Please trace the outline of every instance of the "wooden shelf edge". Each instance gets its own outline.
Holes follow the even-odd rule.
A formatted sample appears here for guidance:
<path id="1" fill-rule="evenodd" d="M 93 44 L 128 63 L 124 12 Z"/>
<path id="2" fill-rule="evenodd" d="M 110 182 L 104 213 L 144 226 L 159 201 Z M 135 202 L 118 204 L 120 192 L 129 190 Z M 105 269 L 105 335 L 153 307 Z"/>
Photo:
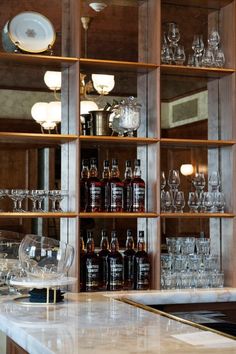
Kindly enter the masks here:
<path id="1" fill-rule="evenodd" d="M 78 214 L 74 212 L 0 212 L 0 219 L 3 218 L 36 218 L 40 217 L 45 218 L 74 218 L 78 216 Z"/>
<path id="2" fill-rule="evenodd" d="M 53 56 L 46 55 L 32 54 L 24 54 L 12 53 L 0 52 L 0 61 L 14 62 L 21 63 L 45 64 L 58 64 L 63 63 L 68 65 L 72 65 L 78 62 L 78 58 L 74 57 Z"/>
<path id="3" fill-rule="evenodd" d="M 28 133 L 6 132 L 0 132 L 0 144 L 1 142 L 8 143 L 23 143 L 31 141 L 37 144 L 38 143 L 44 143 L 42 142 L 51 143 L 60 143 L 72 141 L 78 139 L 78 135 L 66 134 L 52 134 L 32 133 Z"/>
<path id="4" fill-rule="evenodd" d="M 124 213 L 126 212 L 120 213 L 111 212 L 109 213 L 102 213 L 104 212 L 98 213 L 82 212 L 78 214 L 80 218 L 101 218 L 101 219 L 105 218 L 109 219 L 114 218 L 157 218 L 159 214 L 155 213 Z"/>
<path id="5" fill-rule="evenodd" d="M 119 143 L 123 143 L 142 144 L 154 144 L 160 141 L 156 138 L 135 137 L 128 137 L 108 136 L 79 136 L 80 141 L 89 142 L 104 142 Z"/>
<path id="6" fill-rule="evenodd" d="M 194 219 L 203 218 L 234 218 L 236 215 L 232 213 L 161 213 L 161 218 L 196 218 Z"/>
<path id="7" fill-rule="evenodd" d="M 79 60 L 80 64 L 88 66 L 113 67 L 121 68 L 134 69 L 143 69 L 152 70 L 156 69 L 160 66 L 154 63 L 137 62 L 123 61 L 111 60 L 95 59 L 83 58 L 79 58 Z"/>
<path id="8" fill-rule="evenodd" d="M 187 145 L 212 146 L 231 146 L 235 144 L 236 142 L 236 141 L 232 140 L 207 140 L 189 139 L 179 139 L 165 138 L 161 138 L 160 141 L 161 144 L 170 145 L 176 144 L 177 145 Z"/>
<path id="9" fill-rule="evenodd" d="M 160 64 L 160 69 L 166 72 L 171 72 L 169 73 L 175 72 L 179 72 L 180 76 L 182 74 L 190 73 L 189 74 L 197 75 L 201 75 L 202 74 L 212 76 L 221 75 L 225 75 L 235 73 L 236 70 L 232 68 L 217 68 L 197 67 L 193 67 L 185 65 L 181 66 L 180 65 L 176 65 Z"/>

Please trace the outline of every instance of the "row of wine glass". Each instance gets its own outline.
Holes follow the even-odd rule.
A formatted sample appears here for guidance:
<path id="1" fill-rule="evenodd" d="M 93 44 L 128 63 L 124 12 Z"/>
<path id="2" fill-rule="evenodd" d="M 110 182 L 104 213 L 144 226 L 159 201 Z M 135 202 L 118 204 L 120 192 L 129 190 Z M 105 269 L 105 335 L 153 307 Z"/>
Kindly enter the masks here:
<path id="1" fill-rule="evenodd" d="M 38 190 L 16 189 L 0 189 L 0 199 L 6 198 L 10 198 L 13 202 L 13 212 L 23 212 L 27 211 L 26 208 L 23 208 L 23 201 L 27 198 L 32 201 L 32 208 L 28 211 L 37 212 L 42 212 L 46 211 L 45 201 L 47 197 L 50 200 L 51 204 L 48 210 L 54 212 L 61 212 L 63 211 L 61 207 L 61 202 L 68 194 L 68 192 L 64 190 Z"/>
<path id="2" fill-rule="evenodd" d="M 216 29 L 212 29 L 208 36 L 207 42 L 207 46 L 204 45 L 203 36 L 200 34 L 195 34 L 193 38 L 192 45 L 193 54 L 189 54 L 188 58 L 187 65 L 191 66 L 200 67 L 198 66 L 207 67 L 223 67 L 225 63 L 225 58 L 223 50 L 219 47 L 220 41 L 220 37 L 219 33 Z M 164 31 L 161 53 L 161 60 L 163 64 L 169 64 L 184 65 L 186 59 L 186 55 L 185 51 L 184 46 L 179 44 L 180 38 L 181 38 L 178 24 L 174 22 L 169 22 L 171 23 L 167 23 L 167 28 L 165 33 Z"/>

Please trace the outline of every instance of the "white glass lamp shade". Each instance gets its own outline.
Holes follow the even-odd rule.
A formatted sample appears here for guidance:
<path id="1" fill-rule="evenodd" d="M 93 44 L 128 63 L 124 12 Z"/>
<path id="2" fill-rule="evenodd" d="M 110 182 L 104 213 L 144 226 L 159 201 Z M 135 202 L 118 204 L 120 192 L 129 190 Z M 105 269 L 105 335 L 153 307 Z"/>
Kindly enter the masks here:
<path id="1" fill-rule="evenodd" d="M 55 90 L 60 90 L 61 88 L 61 72 L 57 71 L 46 71 L 46 72 L 44 76 L 44 80 L 45 84 L 50 88 L 48 89 Z"/>
<path id="2" fill-rule="evenodd" d="M 96 103 L 92 101 L 86 100 L 82 100 L 80 103 L 80 115 L 87 114 L 89 114 L 89 111 L 96 110 L 98 110 L 98 107 Z"/>
<path id="3" fill-rule="evenodd" d="M 51 101 L 53 102 L 49 102 L 48 105 L 47 122 L 61 123 L 61 102 L 59 101 Z"/>
<path id="4" fill-rule="evenodd" d="M 91 2 L 89 5 L 94 11 L 99 12 L 103 10 L 107 7 L 107 4 L 103 2 Z"/>
<path id="5" fill-rule="evenodd" d="M 38 102 L 34 104 L 31 109 L 31 114 L 33 118 L 36 122 L 40 124 L 45 121 L 47 120 L 48 112 L 48 103 L 46 102 Z"/>
<path id="6" fill-rule="evenodd" d="M 114 75 L 95 74 L 92 74 L 92 77 L 93 85 L 96 91 L 101 95 L 106 95 L 114 88 L 115 84 Z"/>
<path id="7" fill-rule="evenodd" d="M 41 126 L 46 130 L 51 130 L 55 129 L 56 125 L 56 123 L 52 121 L 46 121 L 42 123 Z"/>
<path id="8" fill-rule="evenodd" d="M 182 164 L 180 168 L 180 171 L 182 175 L 187 176 L 192 175 L 194 170 L 193 167 L 193 165 L 191 164 Z"/>

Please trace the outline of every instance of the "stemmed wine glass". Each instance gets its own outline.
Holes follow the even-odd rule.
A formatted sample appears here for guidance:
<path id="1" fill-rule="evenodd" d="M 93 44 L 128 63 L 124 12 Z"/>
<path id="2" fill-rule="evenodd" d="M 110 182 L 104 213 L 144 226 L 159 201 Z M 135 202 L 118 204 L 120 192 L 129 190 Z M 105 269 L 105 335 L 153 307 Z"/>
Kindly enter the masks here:
<path id="1" fill-rule="evenodd" d="M 161 190 L 165 190 L 164 189 L 166 185 L 166 180 L 165 173 L 166 172 L 162 171 L 161 172 L 160 180 Z"/>
<path id="2" fill-rule="evenodd" d="M 49 190 L 48 196 L 52 203 L 51 210 L 53 212 L 61 212 L 63 211 L 61 207 L 61 202 L 64 198 L 64 197 L 68 195 L 68 192 L 64 190 Z"/>
<path id="3" fill-rule="evenodd" d="M 201 65 L 201 61 L 202 55 L 204 48 L 203 36 L 201 35 L 195 34 L 194 37 L 192 44 L 192 48 L 194 52 L 195 60 L 195 64 L 196 66 L 200 66 Z"/>
<path id="4" fill-rule="evenodd" d="M 194 177 L 193 178 L 192 183 L 195 188 L 197 193 L 200 194 L 203 190 L 206 184 L 205 177 L 203 172 L 196 172 Z"/>
<path id="5" fill-rule="evenodd" d="M 177 191 L 174 198 L 174 206 L 173 204 L 175 211 L 175 213 L 183 213 L 183 209 L 185 205 L 185 203 L 184 192 L 182 191 Z"/>
<path id="6" fill-rule="evenodd" d="M 177 47 L 178 43 L 180 39 L 180 33 L 178 25 L 174 22 L 171 22 L 167 24 L 168 28 L 167 35 L 168 40 L 169 40 L 171 48 L 172 47 Z"/>
<path id="7" fill-rule="evenodd" d="M 214 192 L 220 191 L 219 190 L 221 182 L 220 175 L 218 171 L 212 171 L 212 172 L 209 177 L 208 183 L 211 187 L 211 191 Z"/>
<path id="8" fill-rule="evenodd" d="M 13 209 L 14 212 L 25 212 L 25 211 L 22 207 L 22 202 L 24 198 L 28 195 L 29 191 L 24 189 L 11 189 L 8 194 L 11 200 L 12 199 L 14 204 Z"/>
<path id="9" fill-rule="evenodd" d="M 2 199 L 6 196 L 8 195 L 9 191 L 8 189 L 0 189 L 0 199 Z M 0 209 L 0 213 L 1 212 L 4 210 Z"/>
<path id="10" fill-rule="evenodd" d="M 40 212 L 45 211 L 42 208 L 42 202 L 46 195 L 46 191 L 44 190 L 30 190 L 28 196 L 29 199 L 32 200 L 33 205 L 32 208 L 32 212 Z M 37 205 L 38 203 L 38 207 Z"/>
<path id="11" fill-rule="evenodd" d="M 180 184 L 180 180 L 179 171 L 174 169 L 169 171 L 168 180 L 168 184 L 170 188 L 171 198 L 172 196 L 172 203 L 174 200 L 175 196 L 177 189 L 178 191 L 178 187 Z"/>
<path id="12" fill-rule="evenodd" d="M 191 213 L 198 213 L 198 209 L 201 203 L 199 196 L 197 192 L 189 192 L 188 203 L 189 208 Z"/>

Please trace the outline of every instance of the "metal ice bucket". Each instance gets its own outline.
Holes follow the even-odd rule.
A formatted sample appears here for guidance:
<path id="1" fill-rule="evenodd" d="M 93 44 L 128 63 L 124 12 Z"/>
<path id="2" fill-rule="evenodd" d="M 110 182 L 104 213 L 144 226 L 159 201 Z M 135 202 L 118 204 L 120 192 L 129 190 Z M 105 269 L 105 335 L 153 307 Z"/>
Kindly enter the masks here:
<path id="1" fill-rule="evenodd" d="M 112 131 L 109 125 L 109 120 L 111 112 L 102 110 L 96 110 L 88 112 L 92 114 L 92 129 L 93 135 L 103 135 L 107 136 L 111 135 Z"/>

